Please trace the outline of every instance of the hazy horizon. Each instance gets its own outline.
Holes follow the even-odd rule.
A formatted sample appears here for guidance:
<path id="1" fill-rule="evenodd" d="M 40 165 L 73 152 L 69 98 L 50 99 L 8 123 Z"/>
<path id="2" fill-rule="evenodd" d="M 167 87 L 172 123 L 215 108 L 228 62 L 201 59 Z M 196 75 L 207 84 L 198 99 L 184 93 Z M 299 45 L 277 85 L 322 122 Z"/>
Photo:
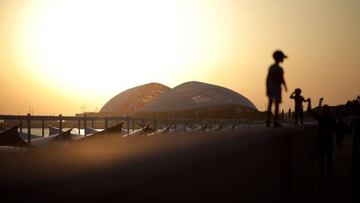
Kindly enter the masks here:
<path id="1" fill-rule="evenodd" d="M 34 114 L 57 114 L 72 115 L 79 112 L 99 110 L 110 99 L 124 90 L 150 82 L 157 82 L 172 88 L 186 81 L 199 81 L 218 85 L 234 90 L 251 100 L 259 110 L 264 110 L 267 100 L 265 93 L 265 80 L 268 68 L 273 62 L 271 57 L 273 50 L 282 49 L 289 57 L 283 64 L 289 91 L 283 94 L 283 101 L 281 108 L 286 110 L 293 107 L 293 101 L 288 98 L 295 88 L 302 87 L 304 98 L 311 97 L 315 102 L 321 97 L 325 98 L 324 102 L 331 105 L 341 104 L 360 95 L 360 4 L 359 0 L 306 0 L 302 1 L 272 0 L 170 0 L 103 1 L 58 0 L 0 0 L 0 93 L 1 97 L 0 114 L 27 114 L 31 108 Z"/>

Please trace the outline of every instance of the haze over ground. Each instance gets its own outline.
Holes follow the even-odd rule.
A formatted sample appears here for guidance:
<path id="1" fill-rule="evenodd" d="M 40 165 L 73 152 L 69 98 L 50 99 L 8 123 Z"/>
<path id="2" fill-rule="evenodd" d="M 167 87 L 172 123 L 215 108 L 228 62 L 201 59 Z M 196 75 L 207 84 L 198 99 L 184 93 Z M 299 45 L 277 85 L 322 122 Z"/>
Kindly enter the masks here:
<path id="1" fill-rule="evenodd" d="M 265 89 L 265 79 L 268 67 L 272 62 L 271 54 L 276 49 L 282 49 L 290 58 L 283 64 L 289 92 L 283 95 L 284 101 L 282 108 L 287 109 L 293 105 L 288 96 L 295 87 L 301 87 L 305 97 L 311 97 L 315 100 L 323 96 L 327 104 L 334 105 L 345 102 L 360 94 L 360 57 L 360 0 L 306 0 L 302 1 L 270 0 L 192 0 L 112 1 L 48 0 L 32 1 L 10 0 L 0 0 L 0 76 L 1 114 L 26 114 L 32 107 L 34 114 L 62 114 L 71 115 L 82 110 L 93 111 L 118 93 L 132 87 L 150 82 L 158 82 L 173 87 L 184 82 L 195 80 L 220 85 L 239 92 L 254 102 L 258 109 L 263 110 L 266 102 Z"/>

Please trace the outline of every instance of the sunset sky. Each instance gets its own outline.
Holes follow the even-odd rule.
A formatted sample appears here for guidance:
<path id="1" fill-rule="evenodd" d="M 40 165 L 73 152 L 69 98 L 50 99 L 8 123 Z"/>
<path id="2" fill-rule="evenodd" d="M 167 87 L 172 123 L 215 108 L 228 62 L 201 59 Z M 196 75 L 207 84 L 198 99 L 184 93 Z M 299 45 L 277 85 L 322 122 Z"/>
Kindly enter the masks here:
<path id="1" fill-rule="evenodd" d="M 81 111 L 84 106 L 86 111 L 98 110 L 111 98 L 122 91 L 132 87 L 150 82 L 157 82 L 173 87 L 187 81 L 200 81 L 220 85 L 236 91 L 250 99 L 260 110 L 264 110 L 266 102 L 265 89 L 265 80 L 268 68 L 273 62 L 271 55 L 275 49 L 282 49 L 289 57 L 283 64 L 289 91 L 283 95 L 283 103 L 280 108 L 288 109 L 294 104 L 288 97 L 293 89 L 301 87 L 305 97 L 310 97 L 314 100 L 324 97 L 324 102 L 331 105 L 343 103 L 360 95 L 360 0 L 149 0 L 93 0 L 0 0 L 0 114 L 25 114 L 32 108 L 34 114 L 59 114 L 72 115 Z"/>

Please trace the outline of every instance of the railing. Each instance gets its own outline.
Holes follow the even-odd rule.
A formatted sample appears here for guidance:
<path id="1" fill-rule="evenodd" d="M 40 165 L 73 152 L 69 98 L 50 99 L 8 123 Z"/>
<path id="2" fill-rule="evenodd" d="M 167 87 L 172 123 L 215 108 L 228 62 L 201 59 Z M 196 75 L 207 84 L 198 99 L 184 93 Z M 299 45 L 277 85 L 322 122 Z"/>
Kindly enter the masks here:
<path id="1" fill-rule="evenodd" d="M 197 123 L 198 124 L 204 124 L 205 122 L 212 123 L 224 123 L 228 124 L 241 123 L 246 123 L 251 122 L 250 120 L 240 119 L 166 119 L 144 118 L 138 118 L 126 116 L 106 116 L 102 117 L 96 116 L 88 116 L 85 114 L 82 116 L 64 116 L 60 113 L 58 116 L 54 116 L 32 115 L 29 114 L 25 115 L 0 115 L 0 120 L 4 124 L 10 121 L 14 125 L 18 125 L 21 134 L 25 125 L 27 129 L 27 138 L 29 143 L 31 143 L 31 129 L 35 124 L 37 122 L 41 121 L 41 126 L 42 132 L 41 134 L 43 138 L 45 135 L 45 122 L 53 122 L 61 131 L 64 127 L 64 125 L 71 125 L 67 127 L 75 128 L 75 124 L 78 129 L 78 134 L 80 134 L 80 129 L 83 128 L 84 129 L 89 126 L 88 122 L 91 122 L 91 128 L 95 126 L 96 121 L 98 127 L 100 122 L 102 127 L 100 127 L 105 129 L 109 128 L 109 122 L 114 122 L 118 123 L 123 122 L 126 127 L 128 135 L 132 129 L 134 132 L 136 123 L 139 121 L 143 123 L 151 123 L 152 127 L 157 130 L 159 124 L 172 124 L 176 132 L 176 126 L 182 124 L 184 125 Z M 70 120 L 71 124 L 68 124 Z M 24 126 L 24 121 L 26 123 Z"/>
<path id="2" fill-rule="evenodd" d="M 20 132 L 22 132 L 23 128 L 23 123 L 25 120 L 26 124 L 28 137 L 28 142 L 31 143 L 31 134 L 32 122 L 37 121 L 41 121 L 42 134 L 43 138 L 45 135 L 44 131 L 45 127 L 45 121 L 56 121 L 57 124 L 58 122 L 58 128 L 62 131 L 64 122 L 69 121 L 73 121 L 77 122 L 77 126 L 79 130 L 78 133 L 80 134 L 81 125 L 83 122 L 83 126 L 84 130 L 88 125 L 87 122 L 91 120 L 91 126 L 94 127 L 94 121 L 98 121 L 99 120 L 104 121 L 104 129 L 108 129 L 108 122 L 111 121 L 118 121 L 116 122 L 122 121 L 127 123 L 127 129 L 129 134 L 130 129 L 129 124 L 129 118 L 128 116 L 116 117 L 89 117 L 85 115 L 83 117 L 67 116 L 62 116 L 62 113 L 57 116 L 48 116 L 32 115 L 28 114 L 26 115 L 0 115 L 0 119 L 4 124 L 8 121 L 17 121 L 19 126 Z"/>

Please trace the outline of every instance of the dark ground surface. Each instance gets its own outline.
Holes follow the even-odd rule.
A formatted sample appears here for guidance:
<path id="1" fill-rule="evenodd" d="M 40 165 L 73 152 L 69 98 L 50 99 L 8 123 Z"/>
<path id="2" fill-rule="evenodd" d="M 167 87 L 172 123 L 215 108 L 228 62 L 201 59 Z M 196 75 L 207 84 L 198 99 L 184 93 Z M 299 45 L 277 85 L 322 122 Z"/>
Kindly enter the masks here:
<path id="1" fill-rule="evenodd" d="M 211 202 L 351 202 L 351 179 L 350 174 L 351 138 L 346 138 L 344 148 L 336 148 L 334 152 L 334 178 L 323 181 L 320 180 L 318 167 L 316 163 L 314 144 L 316 136 L 316 127 L 286 127 L 278 129 L 268 128 L 251 128 L 228 132 L 216 132 L 201 134 L 181 134 L 174 136 L 135 137 L 121 138 L 115 135 L 71 144 L 67 147 L 55 146 L 44 149 L 25 151 L 19 153 L 0 151 L 0 202 L 34 201 L 47 202 Z"/>

